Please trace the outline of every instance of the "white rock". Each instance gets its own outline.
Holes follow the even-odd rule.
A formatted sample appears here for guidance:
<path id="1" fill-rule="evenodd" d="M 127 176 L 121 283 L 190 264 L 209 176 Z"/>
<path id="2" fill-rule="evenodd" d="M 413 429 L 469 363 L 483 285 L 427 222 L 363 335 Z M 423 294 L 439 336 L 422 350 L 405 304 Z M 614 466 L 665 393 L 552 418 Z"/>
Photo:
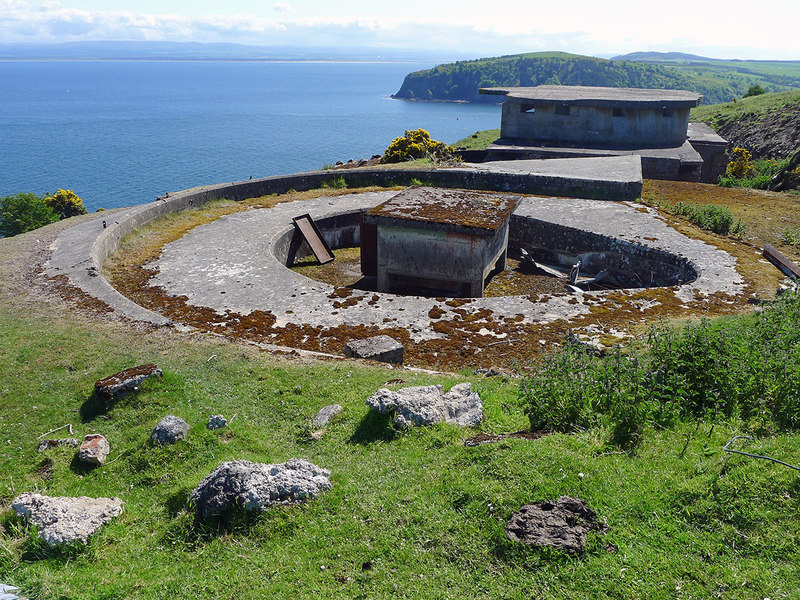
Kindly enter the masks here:
<path id="1" fill-rule="evenodd" d="M 90 535 L 122 513 L 122 501 L 118 498 L 62 497 L 52 497 L 31 493 L 22 493 L 13 500 L 12 507 L 16 512 L 30 523 L 40 528 L 40 536 L 49 547 L 66 544 L 78 540 L 86 544 Z"/>
<path id="2" fill-rule="evenodd" d="M 451 423 L 463 426 L 474 426 L 482 421 L 482 403 L 478 394 L 471 391 L 471 384 L 467 382 L 453 386 L 449 392 L 445 393 L 440 385 L 408 387 L 395 391 L 384 388 L 380 389 L 367 400 L 367 404 L 373 409 L 383 414 L 395 413 L 397 424 L 401 427 L 421 426 L 441 422 Z"/>

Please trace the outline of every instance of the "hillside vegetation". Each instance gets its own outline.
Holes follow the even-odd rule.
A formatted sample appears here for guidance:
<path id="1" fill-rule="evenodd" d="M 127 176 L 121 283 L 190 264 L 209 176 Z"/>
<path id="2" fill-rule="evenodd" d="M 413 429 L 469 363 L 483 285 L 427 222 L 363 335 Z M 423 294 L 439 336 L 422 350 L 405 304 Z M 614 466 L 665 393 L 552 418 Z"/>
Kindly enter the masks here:
<path id="1" fill-rule="evenodd" d="M 750 151 L 754 158 L 784 159 L 790 156 L 800 146 L 800 90 L 780 93 L 766 94 L 740 99 L 736 101 L 698 107 L 692 110 L 690 120 L 706 123 L 729 142 L 731 147 L 743 147 Z"/>
<path id="2" fill-rule="evenodd" d="M 696 91 L 704 96 L 704 104 L 724 102 L 744 95 L 751 86 L 760 85 L 766 92 L 778 92 L 800 87 L 800 62 L 788 62 L 730 61 L 698 58 L 698 60 L 630 60 L 626 59 L 612 60 L 558 52 L 522 54 L 455 62 L 408 74 L 394 97 L 404 99 L 483 102 L 497 103 L 498 97 L 478 94 L 478 88 L 486 87 L 533 86 L 547 84 L 676 89 Z"/>

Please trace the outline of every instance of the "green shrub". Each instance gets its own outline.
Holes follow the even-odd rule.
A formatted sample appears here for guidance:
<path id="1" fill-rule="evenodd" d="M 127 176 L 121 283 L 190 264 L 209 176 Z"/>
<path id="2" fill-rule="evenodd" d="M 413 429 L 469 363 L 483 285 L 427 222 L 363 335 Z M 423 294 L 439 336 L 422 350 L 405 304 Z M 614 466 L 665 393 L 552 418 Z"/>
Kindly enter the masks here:
<path id="1" fill-rule="evenodd" d="M 784 231 L 782 237 L 782 241 L 785 245 L 796 246 L 800 245 L 800 228 L 795 228 L 787 227 Z"/>
<path id="2" fill-rule="evenodd" d="M 743 97 L 747 98 L 748 97 L 761 95 L 765 93 L 765 90 L 761 86 L 756 84 L 750 87 L 744 95 Z"/>
<path id="3" fill-rule="evenodd" d="M 46 203 L 44 198 L 31 193 L 21 193 L 0 199 L 0 235 L 6 237 L 12 236 L 30 231 L 59 220 L 58 214 Z"/>
<path id="4" fill-rule="evenodd" d="M 572 431 L 602 422 L 611 428 L 611 441 L 624 446 L 636 443 L 648 422 L 666 427 L 687 419 L 712 420 L 735 417 L 761 422 L 770 421 L 782 429 L 800 429 L 800 329 L 796 325 L 800 317 L 800 296 L 788 293 L 759 313 L 712 322 L 706 319 L 676 329 L 662 324 L 651 329 L 646 343 L 625 353 L 619 350 L 606 357 L 598 357 L 581 348 L 568 345 L 545 359 L 541 365 L 523 379 L 520 385 L 520 396 L 533 429 Z"/>
<path id="5" fill-rule="evenodd" d="M 320 185 L 320 188 L 335 189 L 345 189 L 349 186 L 342 175 L 324 180 Z"/>
<path id="6" fill-rule="evenodd" d="M 63 219 L 88 213 L 81 199 L 71 190 L 59 189 L 57 192 L 44 198 L 45 203 L 56 213 Z"/>
<path id="7" fill-rule="evenodd" d="M 746 232 L 746 228 L 740 219 L 735 219 L 731 211 L 726 207 L 715 204 L 695 204 L 679 202 L 677 204 L 664 206 L 668 211 L 686 218 L 693 223 L 703 229 L 722 235 L 731 234 L 742 238 Z"/>
<path id="8" fill-rule="evenodd" d="M 395 138 L 384 152 L 381 162 L 386 163 L 393 163 L 424 158 L 429 158 L 435 161 L 441 161 L 454 158 L 454 151 L 452 147 L 442 142 L 430 139 L 430 134 L 423 129 L 406 130 L 403 137 Z"/>

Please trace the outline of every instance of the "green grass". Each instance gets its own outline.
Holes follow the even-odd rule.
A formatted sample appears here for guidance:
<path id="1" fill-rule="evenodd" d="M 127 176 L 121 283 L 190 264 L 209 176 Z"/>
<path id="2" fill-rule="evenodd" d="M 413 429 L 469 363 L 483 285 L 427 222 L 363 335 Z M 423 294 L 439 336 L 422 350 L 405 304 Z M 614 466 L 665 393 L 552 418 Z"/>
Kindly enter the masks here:
<path id="1" fill-rule="evenodd" d="M 486 130 L 478 131 L 469 136 L 458 141 L 453 144 L 453 147 L 458 149 L 475 150 L 484 150 L 492 143 L 500 138 L 500 129 L 493 129 L 491 130 Z"/>
<path id="2" fill-rule="evenodd" d="M 407 385 L 472 381 L 484 402 L 485 421 L 476 431 L 507 432 L 524 428 L 528 422 L 515 379 L 439 376 L 351 363 L 277 359 L 254 349 L 209 338 L 156 331 L 144 332 L 90 320 L 0 295 L 0 498 L 5 506 L 18 493 L 37 489 L 48 495 L 120 496 L 126 511 L 92 538 L 88 547 L 49 551 L 7 510 L 0 515 L 0 582 L 21 586 L 28 596 L 39 599 L 326 598 L 709 598 L 752 599 L 797 597 L 800 584 L 800 480 L 795 472 L 775 464 L 723 453 L 720 447 L 749 426 L 735 418 L 698 423 L 680 420 L 668 429 L 646 423 L 639 444 L 628 453 L 608 443 L 611 431 L 602 423 L 576 433 L 549 435 L 535 441 L 514 439 L 468 448 L 462 440 L 475 431 L 444 425 L 396 433 L 388 419 L 369 414 L 364 400 L 389 380 L 401 377 Z M 183 507 L 188 494 L 220 461 L 238 459 L 280 463 L 292 457 L 303 457 L 332 471 L 333 489 L 307 505 L 279 508 L 221 530 L 195 527 Z M 576 557 L 511 544 L 503 534 L 504 523 L 521 505 L 567 494 L 584 498 L 610 528 L 602 538 L 592 537 L 585 555 Z M 37 455 L 37 436 L 69 422 L 77 438 L 95 431 L 107 436 L 113 450 L 106 465 L 87 473 L 73 467 L 74 449 L 61 448 Z M 163 368 L 164 378 L 146 382 L 138 393 L 105 410 L 92 395 L 93 381 L 129 366 L 153 360 Z M 767 430 L 747 449 L 800 465 L 797 434 Z M 155 448 L 146 443 L 153 426 L 166 414 L 177 414 L 192 425 L 188 440 L 172 447 Z M 308 423 L 319 408 L 335 401 L 346 409 L 318 442 L 309 437 Z M 229 428 L 212 432 L 203 427 L 209 415 L 236 416 Z"/>
<path id="3" fill-rule="evenodd" d="M 691 121 L 708 123 L 711 127 L 716 129 L 730 122 L 755 115 L 765 115 L 769 113 L 781 113 L 790 110 L 794 111 L 800 102 L 800 91 L 787 91 L 778 93 L 771 93 L 739 99 L 735 102 L 727 102 L 700 106 L 692 109 L 690 115 Z"/>

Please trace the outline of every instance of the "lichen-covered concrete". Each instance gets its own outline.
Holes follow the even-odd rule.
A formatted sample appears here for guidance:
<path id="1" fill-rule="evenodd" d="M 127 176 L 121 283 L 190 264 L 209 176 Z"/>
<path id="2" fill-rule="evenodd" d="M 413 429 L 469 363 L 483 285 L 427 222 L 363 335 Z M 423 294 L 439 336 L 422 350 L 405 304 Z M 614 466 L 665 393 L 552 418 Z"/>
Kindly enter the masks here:
<path id="1" fill-rule="evenodd" d="M 277 318 L 276 327 L 292 324 L 329 328 L 344 324 L 403 327 L 415 341 L 443 336 L 432 328 L 429 314 L 435 305 L 444 312 L 440 319 L 452 318 L 457 309 L 434 299 L 353 290 L 345 303 L 332 286 L 308 279 L 279 263 L 272 254 L 275 241 L 291 227 L 292 217 L 308 211 L 316 220 L 341 211 L 373 207 L 389 198 L 395 192 L 376 192 L 280 204 L 271 209 L 257 209 L 228 215 L 212 223 L 198 227 L 181 239 L 166 246 L 161 257 L 152 265 L 155 274 L 150 283 L 173 296 L 187 295 L 189 305 L 211 308 L 220 313 L 247 314 L 254 310 L 270 312 Z M 743 292 L 744 282 L 735 269 L 735 259 L 719 249 L 681 234 L 657 217 L 655 211 L 633 204 L 561 198 L 536 197 L 523 199 L 514 214 L 592 231 L 628 241 L 663 249 L 690 259 L 699 274 L 697 280 L 675 289 L 676 296 L 684 302 L 719 293 L 735 295 Z M 518 296 L 472 299 L 470 309 L 488 308 L 496 315 L 523 316 L 525 322 L 543 323 L 588 313 L 593 302 L 576 302 L 570 294 L 535 301 L 528 297 Z M 583 294 L 597 301 L 602 301 L 604 291 Z"/>

